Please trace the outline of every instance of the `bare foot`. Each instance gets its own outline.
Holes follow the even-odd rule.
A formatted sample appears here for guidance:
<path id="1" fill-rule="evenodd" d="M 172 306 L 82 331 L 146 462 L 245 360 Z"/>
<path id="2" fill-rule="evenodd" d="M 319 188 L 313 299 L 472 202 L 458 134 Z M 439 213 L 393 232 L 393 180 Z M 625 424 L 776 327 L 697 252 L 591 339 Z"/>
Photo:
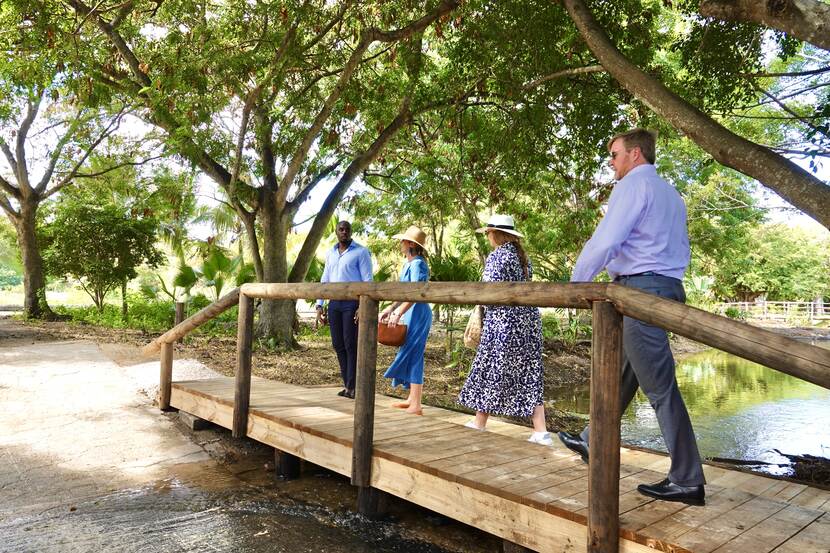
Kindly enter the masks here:
<path id="1" fill-rule="evenodd" d="M 396 408 L 405 409 L 409 408 L 411 403 L 407 402 L 398 402 L 392 404 L 392 407 Z"/>
<path id="2" fill-rule="evenodd" d="M 421 407 L 417 407 L 411 406 L 406 409 L 406 413 L 422 416 L 423 412 Z"/>

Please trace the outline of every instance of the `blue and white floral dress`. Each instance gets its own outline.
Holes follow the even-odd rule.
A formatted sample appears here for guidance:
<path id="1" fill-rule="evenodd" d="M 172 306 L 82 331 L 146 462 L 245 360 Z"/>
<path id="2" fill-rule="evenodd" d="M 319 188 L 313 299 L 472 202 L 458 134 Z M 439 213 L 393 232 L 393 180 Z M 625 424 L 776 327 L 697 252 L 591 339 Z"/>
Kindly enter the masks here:
<path id="1" fill-rule="evenodd" d="M 408 389 L 411 384 L 423 384 L 425 348 L 432 321 L 432 311 L 427 303 L 415 303 L 404 315 L 401 322 L 408 326 L 405 342 L 400 348 L 392 364 L 384 374 L 384 378 L 391 378 L 393 387 L 400 385 Z M 400 282 L 425 282 L 429 280 L 429 269 L 424 257 L 417 256 L 403 266 Z"/>
<path id="2" fill-rule="evenodd" d="M 542 327 L 540 311 L 537 307 L 514 306 L 486 306 L 480 342 L 470 373 L 459 395 L 459 403 L 474 410 L 492 414 L 519 417 L 531 416 L 535 407 L 543 403 Z M 515 244 L 508 242 L 493 250 L 486 260 L 482 280 L 486 282 L 507 281 L 526 281 Z"/>

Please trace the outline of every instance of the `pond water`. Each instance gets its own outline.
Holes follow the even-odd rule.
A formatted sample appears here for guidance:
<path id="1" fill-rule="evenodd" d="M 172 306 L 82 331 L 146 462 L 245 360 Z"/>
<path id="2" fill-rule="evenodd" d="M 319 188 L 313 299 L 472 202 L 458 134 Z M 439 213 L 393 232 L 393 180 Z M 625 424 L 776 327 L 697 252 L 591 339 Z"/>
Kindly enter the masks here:
<path id="1" fill-rule="evenodd" d="M 716 457 L 789 465 L 788 460 L 774 450 L 790 454 L 809 454 L 830 458 L 830 391 L 738 357 L 715 350 L 708 350 L 683 358 L 678 362 L 677 379 L 693 423 L 701 455 L 707 458 Z M 645 396 L 639 391 L 623 417 L 621 430 L 623 443 L 666 451 L 654 412 Z M 580 389 L 559 390 L 555 397 L 556 408 L 585 414 L 589 413 L 589 391 L 587 386 Z M 814 342 L 819 347 L 830 348 L 830 341 Z M 774 466 L 767 469 L 771 472 L 787 472 Z"/>

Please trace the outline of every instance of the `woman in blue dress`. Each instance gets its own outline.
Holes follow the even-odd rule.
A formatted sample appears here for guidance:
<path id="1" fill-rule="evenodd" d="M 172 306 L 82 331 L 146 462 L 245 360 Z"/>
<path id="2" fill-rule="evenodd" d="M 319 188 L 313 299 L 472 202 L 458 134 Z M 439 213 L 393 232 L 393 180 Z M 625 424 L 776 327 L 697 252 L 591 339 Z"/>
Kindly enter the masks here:
<path id="1" fill-rule="evenodd" d="M 552 439 L 546 428 L 543 397 L 542 330 L 540 311 L 537 307 L 519 306 L 486 306 L 479 345 L 468 377 L 459 395 L 459 403 L 476 411 L 475 419 L 468 422 L 466 426 L 483 431 L 490 414 L 531 418 L 534 430 L 528 441 L 543 445 L 552 445 Z M 494 214 L 478 232 L 485 233 L 493 250 L 486 259 L 482 280 L 486 282 L 503 281 L 531 281 L 532 268 L 521 245 L 521 234 L 515 230 L 513 217 Z"/>
<path id="2" fill-rule="evenodd" d="M 422 395 L 424 371 L 424 352 L 432 321 L 432 311 L 427 303 L 395 302 L 383 310 L 379 316 L 379 321 L 390 326 L 404 323 L 408 326 L 405 342 L 399 349 L 397 355 L 389 369 L 385 372 L 384 377 L 391 378 L 393 387 L 400 385 L 409 390 L 408 398 L 403 402 L 394 405 L 403 408 L 410 414 L 422 415 Z M 411 226 L 402 234 L 397 234 L 393 238 L 400 239 L 401 251 L 407 260 L 401 272 L 400 282 L 425 282 L 429 280 L 429 270 L 425 257 L 425 246 L 426 234 L 416 226 Z"/>

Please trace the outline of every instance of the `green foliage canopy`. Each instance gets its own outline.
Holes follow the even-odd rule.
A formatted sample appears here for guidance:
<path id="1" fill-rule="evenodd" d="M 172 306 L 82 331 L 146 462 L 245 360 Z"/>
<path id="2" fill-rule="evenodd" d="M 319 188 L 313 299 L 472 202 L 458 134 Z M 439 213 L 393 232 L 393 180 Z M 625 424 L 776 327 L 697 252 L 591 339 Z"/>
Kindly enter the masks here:
<path id="1" fill-rule="evenodd" d="M 800 229 L 789 228 L 783 225 L 765 225 L 753 230 L 746 238 L 742 246 L 742 255 L 726 257 L 720 260 L 715 276 L 715 290 L 723 297 L 746 301 L 762 295 L 771 301 L 813 300 L 817 297 L 830 295 L 830 239 L 819 240 Z"/>

